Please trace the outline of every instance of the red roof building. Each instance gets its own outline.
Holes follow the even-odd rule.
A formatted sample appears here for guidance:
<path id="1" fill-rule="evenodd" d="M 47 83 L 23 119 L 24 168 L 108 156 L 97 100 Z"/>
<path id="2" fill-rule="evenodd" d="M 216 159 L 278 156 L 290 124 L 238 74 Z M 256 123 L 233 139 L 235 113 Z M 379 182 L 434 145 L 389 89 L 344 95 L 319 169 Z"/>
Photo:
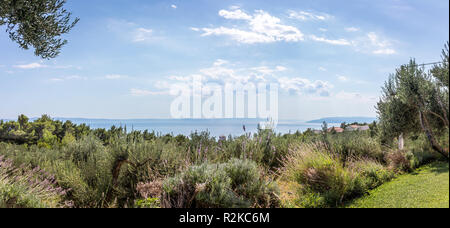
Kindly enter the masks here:
<path id="1" fill-rule="evenodd" d="M 328 132 L 330 132 L 334 129 L 337 133 L 343 133 L 344 131 L 344 129 L 339 127 L 333 127 L 331 128 L 330 129 L 329 127 Z"/>

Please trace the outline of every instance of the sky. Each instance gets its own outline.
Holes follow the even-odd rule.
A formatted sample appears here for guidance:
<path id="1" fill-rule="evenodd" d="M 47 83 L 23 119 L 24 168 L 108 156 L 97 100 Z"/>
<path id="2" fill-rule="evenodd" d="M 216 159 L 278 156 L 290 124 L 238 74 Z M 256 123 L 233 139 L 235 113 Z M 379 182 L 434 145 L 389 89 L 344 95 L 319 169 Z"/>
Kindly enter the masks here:
<path id="1" fill-rule="evenodd" d="M 200 75 L 208 81 L 223 83 L 233 81 L 279 83 L 279 119 L 309 120 L 325 117 L 348 116 L 376 117 L 375 106 L 380 97 L 382 85 L 396 68 L 414 58 L 420 63 L 440 62 L 440 53 L 449 38 L 449 1 L 445 0 L 301 0 L 249 0 L 245 1 L 231 0 L 92 0 L 69 0 L 65 7 L 81 20 L 71 32 L 63 37 L 69 41 L 57 58 L 49 60 L 43 60 L 33 55 L 33 50 L 23 50 L 8 38 L 5 27 L 0 27 L 0 119 L 13 119 L 22 113 L 33 118 L 47 113 L 53 117 L 126 119 L 131 118 L 170 118 L 170 106 L 174 98 L 169 92 L 171 85 L 188 81 L 195 75 Z"/>

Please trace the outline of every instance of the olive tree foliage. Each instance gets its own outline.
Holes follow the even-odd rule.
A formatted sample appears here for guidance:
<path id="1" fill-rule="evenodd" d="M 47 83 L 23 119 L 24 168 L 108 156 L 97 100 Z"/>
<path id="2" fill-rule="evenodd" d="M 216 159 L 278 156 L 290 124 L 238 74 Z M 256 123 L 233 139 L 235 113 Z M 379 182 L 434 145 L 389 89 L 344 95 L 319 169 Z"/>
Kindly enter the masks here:
<path id="1" fill-rule="evenodd" d="M 67 43 L 67 40 L 61 39 L 61 35 L 68 33 L 76 24 L 80 20 L 77 18 L 71 20 L 71 14 L 63 7 L 67 0 L 0 0 L 0 26 L 6 25 L 6 31 L 11 39 L 20 45 L 20 47 L 27 50 L 32 46 L 35 50 L 35 55 L 45 59 L 55 58 L 60 53 L 60 49 Z"/>
<path id="2" fill-rule="evenodd" d="M 377 110 L 380 121 L 380 133 L 383 141 L 388 142 L 402 134 L 407 134 L 424 133 L 427 137 L 433 149 L 448 159 L 448 149 L 442 147 L 436 139 L 449 129 L 449 117 L 448 113 L 449 107 L 449 51 L 447 43 L 443 51 L 441 64 L 436 65 L 428 72 L 413 60 L 397 69 L 395 74 L 392 74 L 382 89 L 382 96 L 377 105 Z"/>

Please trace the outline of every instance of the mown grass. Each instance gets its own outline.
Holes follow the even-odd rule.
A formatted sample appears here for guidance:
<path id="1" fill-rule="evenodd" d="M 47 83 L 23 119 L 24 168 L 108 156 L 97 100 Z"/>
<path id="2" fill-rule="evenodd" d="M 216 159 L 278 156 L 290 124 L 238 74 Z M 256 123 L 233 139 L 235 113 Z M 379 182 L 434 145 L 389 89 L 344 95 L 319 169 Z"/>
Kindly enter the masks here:
<path id="1" fill-rule="evenodd" d="M 449 164 L 445 162 L 436 162 L 417 169 L 414 173 L 403 175 L 391 182 L 385 184 L 376 189 L 370 191 L 368 196 L 358 199 L 351 203 L 348 207 L 353 208 L 449 208 Z"/>

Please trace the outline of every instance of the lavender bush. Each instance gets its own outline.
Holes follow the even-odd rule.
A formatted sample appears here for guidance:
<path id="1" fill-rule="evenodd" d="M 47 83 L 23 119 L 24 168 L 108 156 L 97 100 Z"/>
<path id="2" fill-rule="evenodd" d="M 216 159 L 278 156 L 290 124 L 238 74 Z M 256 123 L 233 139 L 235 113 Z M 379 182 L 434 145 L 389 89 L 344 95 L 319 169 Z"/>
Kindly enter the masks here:
<path id="1" fill-rule="evenodd" d="M 0 207 L 15 208 L 45 208 L 66 207 L 70 207 L 71 203 L 62 201 L 66 191 L 59 187 L 58 187 L 54 176 L 50 175 L 46 172 L 38 167 L 33 169 L 23 166 L 16 168 L 11 161 L 6 159 L 2 156 L 0 156 Z"/>

